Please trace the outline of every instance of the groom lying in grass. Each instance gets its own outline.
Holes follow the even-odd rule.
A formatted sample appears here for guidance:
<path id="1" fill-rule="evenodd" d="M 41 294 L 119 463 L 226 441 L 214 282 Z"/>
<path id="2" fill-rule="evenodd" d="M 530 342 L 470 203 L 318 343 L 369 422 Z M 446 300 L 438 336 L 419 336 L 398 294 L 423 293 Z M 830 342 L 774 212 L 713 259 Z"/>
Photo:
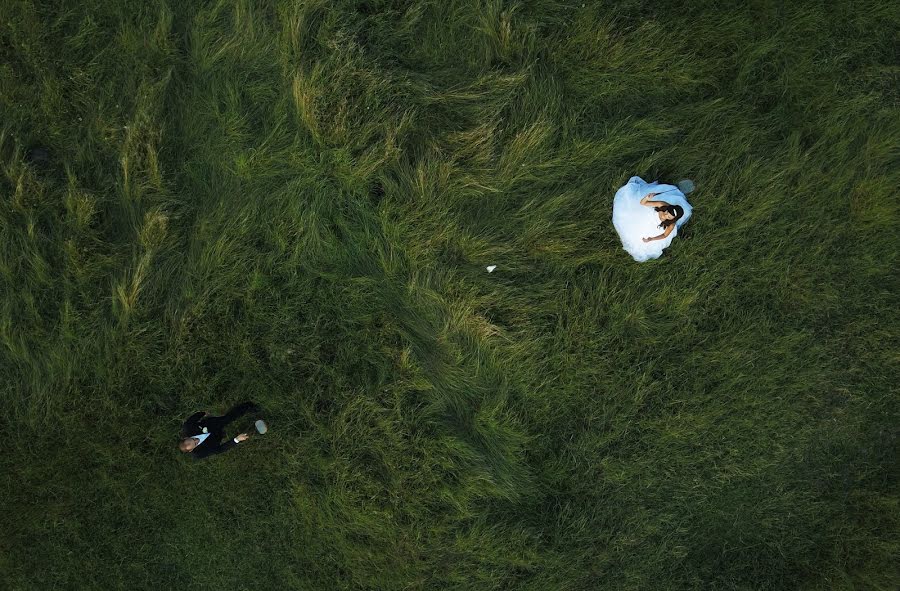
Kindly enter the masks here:
<path id="1" fill-rule="evenodd" d="M 204 411 L 200 411 L 190 416 L 185 422 L 182 428 L 182 439 L 178 448 L 183 452 L 188 453 L 195 459 L 201 459 L 227 451 L 250 437 L 246 432 L 240 434 L 222 443 L 225 427 L 236 419 L 252 411 L 257 412 L 260 408 L 253 402 L 244 402 L 234 407 L 223 416 L 210 416 Z M 264 422 L 257 420 L 257 427 L 260 433 L 265 432 L 266 427 Z"/>

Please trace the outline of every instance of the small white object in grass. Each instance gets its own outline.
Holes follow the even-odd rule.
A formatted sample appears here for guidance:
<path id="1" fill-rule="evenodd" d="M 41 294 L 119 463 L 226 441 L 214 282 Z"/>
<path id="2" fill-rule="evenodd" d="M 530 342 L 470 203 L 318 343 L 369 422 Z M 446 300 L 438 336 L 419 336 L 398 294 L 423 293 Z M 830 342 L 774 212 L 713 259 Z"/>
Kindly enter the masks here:
<path id="1" fill-rule="evenodd" d="M 492 266 L 487 266 L 486 269 L 489 273 L 491 273 L 495 270 L 497 266 L 495 265 L 490 265 Z"/>
<path id="2" fill-rule="evenodd" d="M 268 429 L 266 423 L 262 420 L 258 420 L 255 422 L 255 426 L 258 433 L 262 434 L 266 433 Z"/>

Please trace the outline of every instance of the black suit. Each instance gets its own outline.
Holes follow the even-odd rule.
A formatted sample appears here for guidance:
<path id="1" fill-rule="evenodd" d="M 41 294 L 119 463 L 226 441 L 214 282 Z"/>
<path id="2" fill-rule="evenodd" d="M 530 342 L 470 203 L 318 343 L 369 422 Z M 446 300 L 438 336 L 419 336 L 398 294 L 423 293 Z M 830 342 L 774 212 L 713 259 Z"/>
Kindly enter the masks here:
<path id="1" fill-rule="evenodd" d="M 234 407 L 221 417 L 211 416 L 201 411 L 190 416 L 185 422 L 182 429 L 182 438 L 194 437 L 202 434 L 205 427 L 209 435 L 204 441 L 193 449 L 189 454 L 196 459 L 201 459 L 227 451 L 237 445 L 233 439 L 229 438 L 224 444 L 221 440 L 225 434 L 224 429 L 231 422 L 249 412 L 257 409 L 256 405 L 250 402 L 246 402 Z"/>

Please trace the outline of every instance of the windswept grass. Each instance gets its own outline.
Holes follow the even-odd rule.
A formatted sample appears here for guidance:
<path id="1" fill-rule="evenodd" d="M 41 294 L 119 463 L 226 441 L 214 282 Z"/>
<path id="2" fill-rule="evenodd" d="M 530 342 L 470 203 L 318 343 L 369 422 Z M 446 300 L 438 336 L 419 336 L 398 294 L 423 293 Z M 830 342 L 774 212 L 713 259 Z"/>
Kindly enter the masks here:
<path id="1" fill-rule="evenodd" d="M 900 508 L 898 504 L 898 204 L 900 127 L 897 39 L 900 10 L 890 2 L 794 3 L 647 2 L 309 0 L 190 2 L 111 0 L 79 2 L 0 0 L 0 388 L 2 403 L 0 589 L 507 589 L 511 590 L 680 589 L 889 590 L 900 586 Z M 612 194 L 632 174 L 666 181 L 693 178 L 695 215 L 662 260 L 637 265 L 623 252 L 610 222 Z M 226 456 L 191 464 L 174 447 L 181 419 L 198 408 L 219 412 L 245 398 L 262 403 L 272 431 Z"/>

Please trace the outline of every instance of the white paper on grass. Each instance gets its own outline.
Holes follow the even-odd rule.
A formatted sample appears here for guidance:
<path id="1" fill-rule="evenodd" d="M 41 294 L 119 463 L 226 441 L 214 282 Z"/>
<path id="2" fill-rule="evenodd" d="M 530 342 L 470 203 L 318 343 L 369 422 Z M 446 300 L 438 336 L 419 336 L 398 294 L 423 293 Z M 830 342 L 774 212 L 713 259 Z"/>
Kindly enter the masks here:
<path id="1" fill-rule="evenodd" d="M 491 273 L 495 270 L 497 266 L 495 265 L 490 265 L 492 266 L 487 266 L 486 269 L 489 273 Z"/>

